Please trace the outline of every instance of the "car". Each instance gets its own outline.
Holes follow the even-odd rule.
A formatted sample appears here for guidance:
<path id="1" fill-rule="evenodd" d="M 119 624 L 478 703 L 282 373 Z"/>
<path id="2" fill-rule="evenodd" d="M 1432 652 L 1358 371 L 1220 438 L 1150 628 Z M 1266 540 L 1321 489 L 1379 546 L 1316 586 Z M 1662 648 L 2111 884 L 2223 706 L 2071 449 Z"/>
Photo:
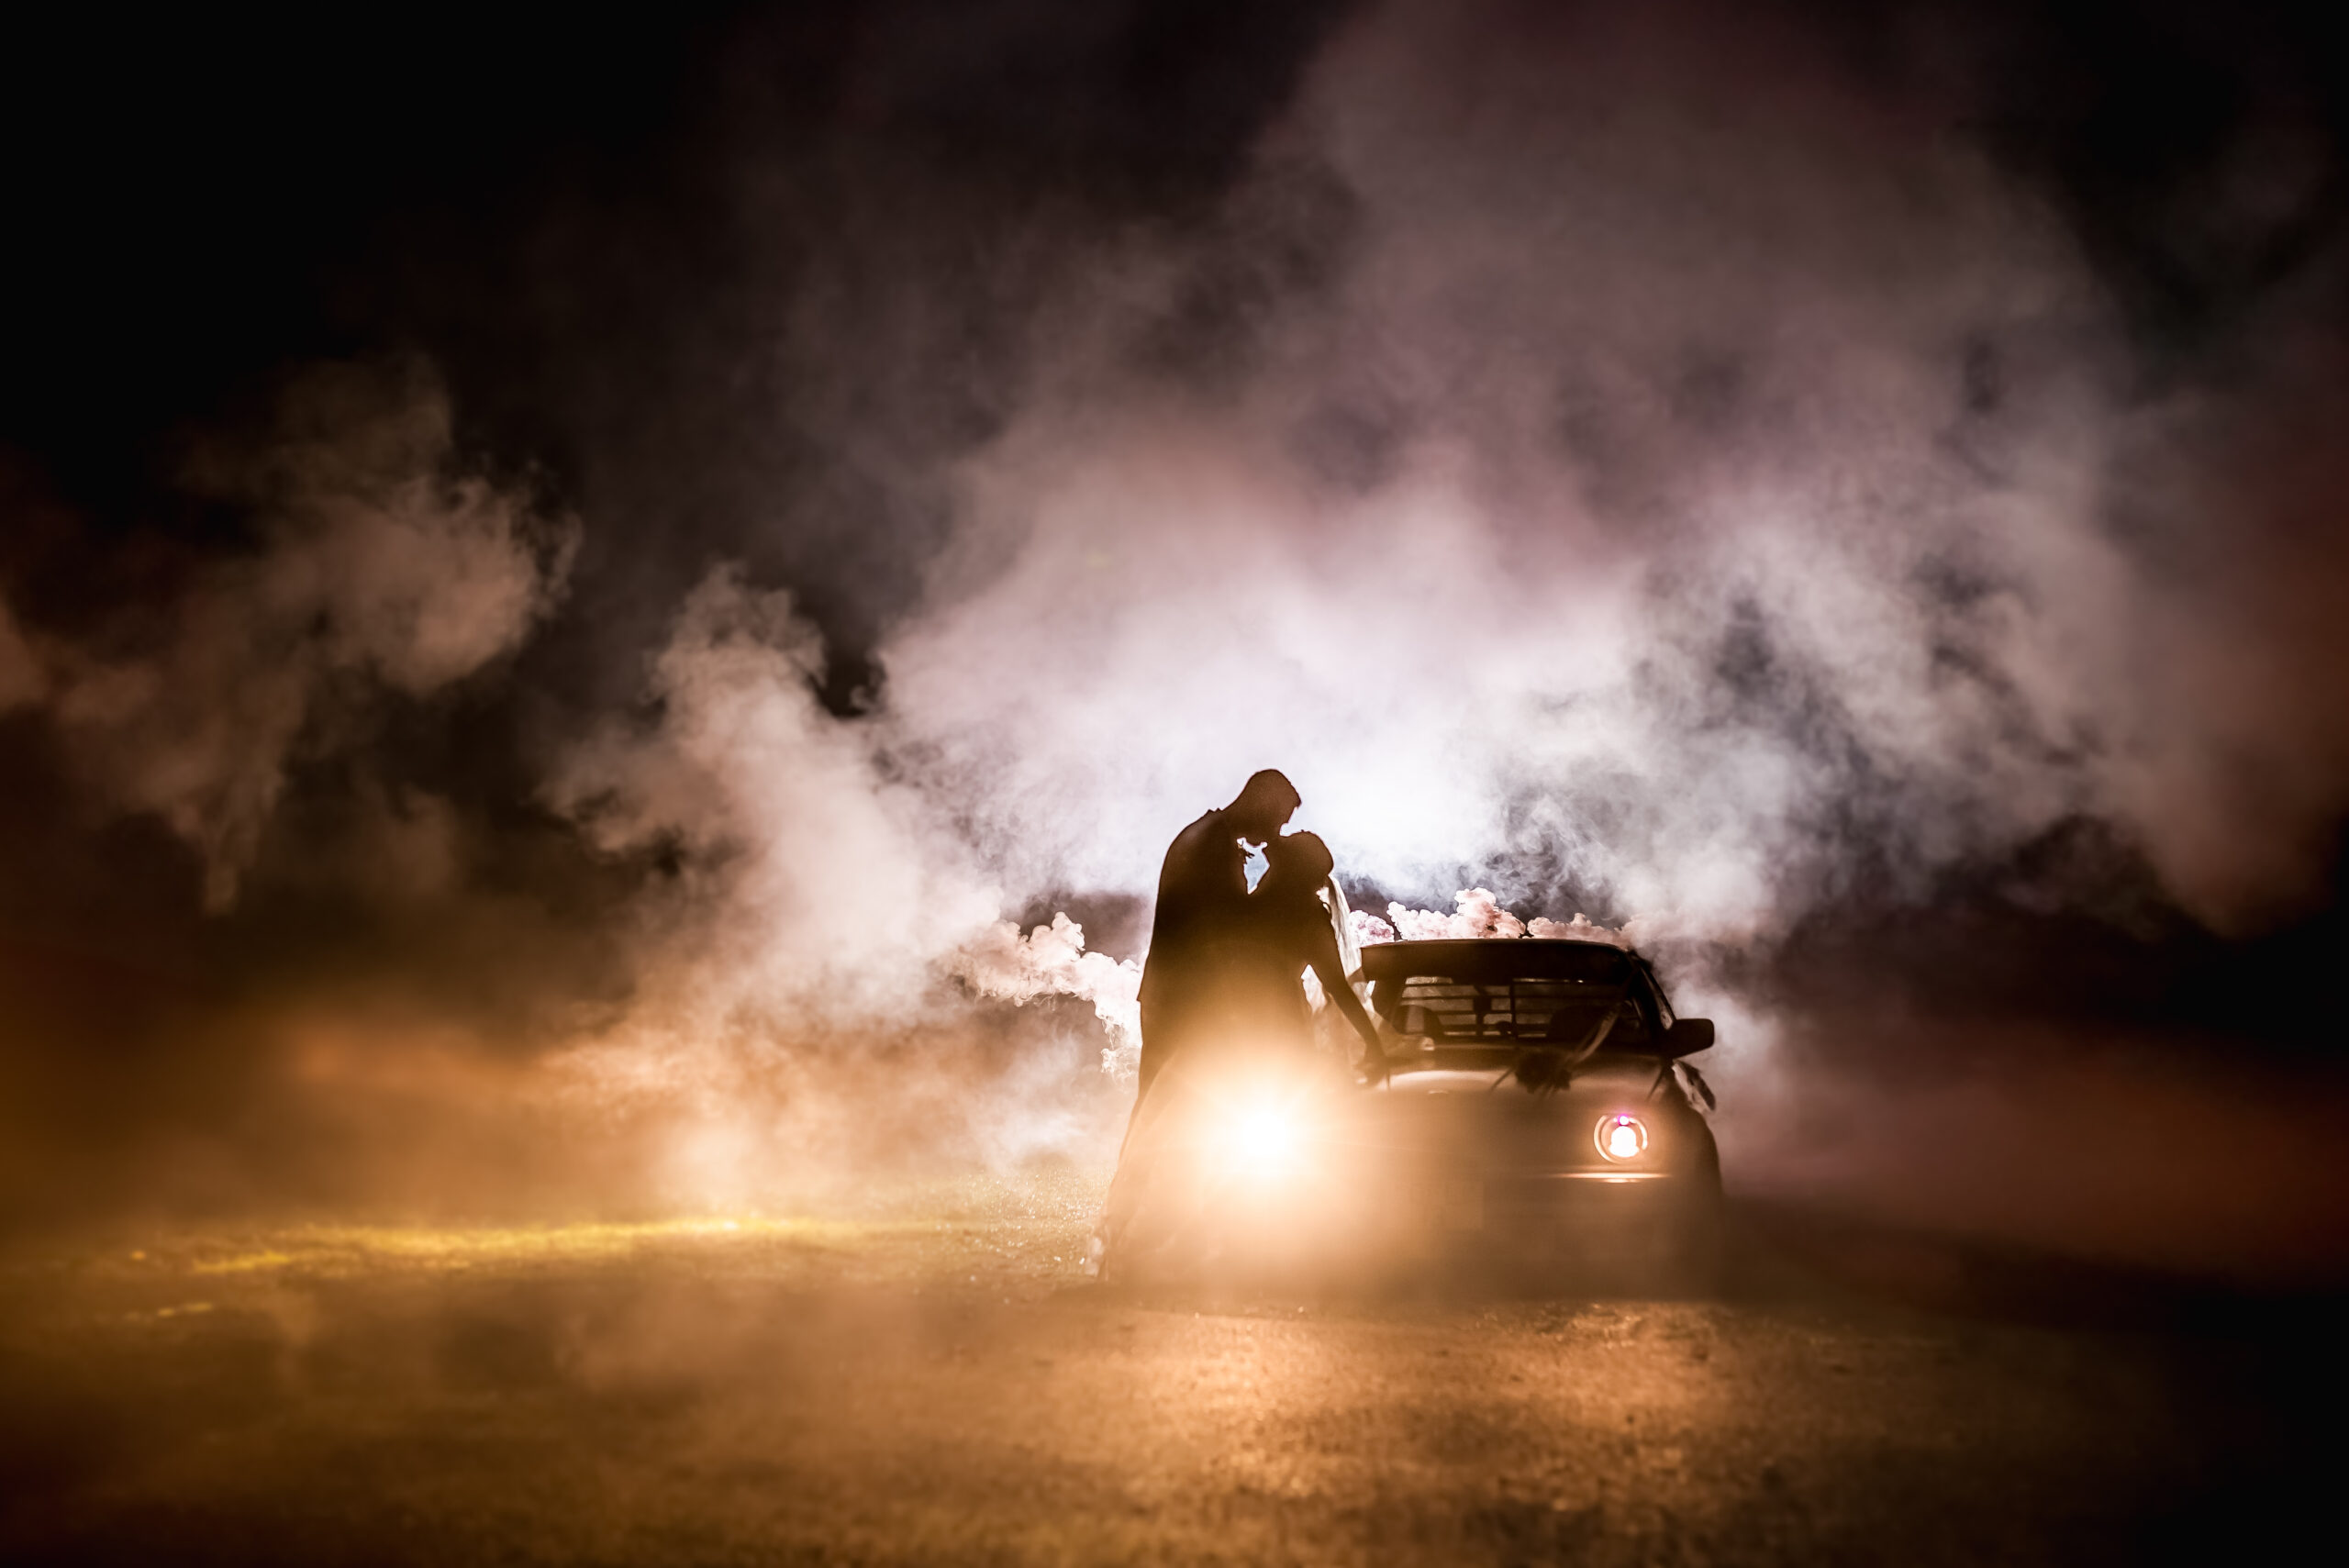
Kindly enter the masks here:
<path id="1" fill-rule="evenodd" d="M 1412 1269 L 1702 1290 L 1715 1283 L 1720 1252 L 1722 1178 L 1709 1117 L 1716 1098 L 1690 1058 L 1714 1044 L 1709 1020 L 1676 1018 L 1650 962 L 1634 950 L 1599 940 L 1520 937 L 1386 942 L 1361 949 L 1359 982 L 1389 1044 L 1385 1073 L 1341 1074 L 1327 1055 L 1309 1062 L 1237 1049 L 1172 1062 L 1134 1118 L 1104 1218 L 1102 1272 L 1114 1279 L 1247 1270 Z"/>
<path id="2" fill-rule="evenodd" d="M 1710 1020 L 1676 1018 L 1651 963 L 1638 952 L 1606 941 L 1533 938 L 1395 941 L 1363 949 L 1362 972 L 1373 1012 L 1397 1038 L 1386 1076 L 1353 1110 L 1351 1142 L 1386 1176 L 1394 1224 L 1424 1253 L 1473 1252 L 1501 1267 L 1549 1267 L 1705 1288 L 1719 1273 L 1722 1175 L 1709 1117 L 1716 1096 L 1690 1059 L 1715 1043 Z"/>

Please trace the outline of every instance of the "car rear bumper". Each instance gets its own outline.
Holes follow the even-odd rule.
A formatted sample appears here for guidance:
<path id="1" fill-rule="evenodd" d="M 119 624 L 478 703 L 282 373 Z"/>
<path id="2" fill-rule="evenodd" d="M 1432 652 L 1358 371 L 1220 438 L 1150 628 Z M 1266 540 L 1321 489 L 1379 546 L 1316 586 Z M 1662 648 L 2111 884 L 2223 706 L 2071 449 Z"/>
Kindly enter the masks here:
<path id="1" fill-rule="evenodd" d="M 1677 1173 L 1604 1170 L 1442 1178 L 1428 1184 L 1412 1208 L 1416 1230 L 1436 1247 L 1478 1246 L 1517 1255 L 1649 1256 L 1676 1246 L 1690 1218 L 1698 1218 L 1718 1197 L 1710 1184 Z"/>

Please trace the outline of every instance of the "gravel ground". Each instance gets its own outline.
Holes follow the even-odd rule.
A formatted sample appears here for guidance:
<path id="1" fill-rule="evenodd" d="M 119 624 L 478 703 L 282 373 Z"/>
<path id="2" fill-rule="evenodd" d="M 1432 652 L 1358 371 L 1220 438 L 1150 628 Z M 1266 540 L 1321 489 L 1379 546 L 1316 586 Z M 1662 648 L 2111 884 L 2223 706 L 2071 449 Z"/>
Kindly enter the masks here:
<path id="1" fill-rule="evenodd" d="M 1867 1242 L 1749 1217 L 1735 1284 L 1720 1300 L 1546 1298 L 1436 1286 L 1389 1297 L 1140 1295 L 1094 1284 L 1077 1265 L 1098 1186 L 1066 1177 L 931 1188 L 849 1218 L 465 1230 L 334 1227 L 148 1237 L 15 1255 L 0 1299 L 0 1560 L 41 1562 L 2062 1562 L 2232 1559 L 2287 1537 L 2321 1501 L 2331 1450 L 2312 1434 L 2335 1365 L 2323 1304 L 2221 1302 L 2011 1264 L 1986 1292 L 1980 1268 L 1919 1241 Z"/>

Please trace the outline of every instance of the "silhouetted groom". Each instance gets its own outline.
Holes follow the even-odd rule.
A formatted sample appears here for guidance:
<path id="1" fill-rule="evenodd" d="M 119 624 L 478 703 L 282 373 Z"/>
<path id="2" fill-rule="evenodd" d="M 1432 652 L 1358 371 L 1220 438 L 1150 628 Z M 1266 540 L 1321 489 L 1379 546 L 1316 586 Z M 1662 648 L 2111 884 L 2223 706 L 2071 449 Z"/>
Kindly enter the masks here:
<path id="1" fill-rule="evenodd" d="M 1247 910 L 1246 851 L 1242 843 L 1260 846 L 1275 839 L 1302 802 L 1293 784 L 1277 770 L 1254 773 L 1230 805 L 1207 812 L 1175 836 L 1163 863 L 1151 940 L 1140 992 L 1141 1041 L 1137 1106 L 1168 1060 L 1185 1046 L 1200 1020 L 1212 1015 L 1230 947 L 1241 940 Z"/>

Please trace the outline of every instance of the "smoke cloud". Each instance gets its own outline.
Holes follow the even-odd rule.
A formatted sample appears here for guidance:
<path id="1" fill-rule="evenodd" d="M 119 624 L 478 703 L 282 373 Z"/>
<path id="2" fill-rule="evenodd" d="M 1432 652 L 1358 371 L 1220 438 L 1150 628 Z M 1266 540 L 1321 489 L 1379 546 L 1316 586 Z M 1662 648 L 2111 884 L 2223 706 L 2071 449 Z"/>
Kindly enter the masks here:
<path id="1" fill-rule="evenodd" d="M 1920 899 L 1947 867 L 1995 861 L 2070 822 L 2099 820 L 2153 865 L 2174 901 L 2215 925 L 2251 923 L 2310 895 L 2308 841 L 2339 815 L 2349 773 L 2312 761 L 2288 727 L 2264 743 L 2240 734 L 2244 708 L 2202 695 L 2254 633 L 2227 593 L 2180 569 L 2176 546 L 2246 522 L 2236 499 L 2178 500 L 2228 438 L 2189 397 L 2130 393 L 2122 312 L 2055 216 L 1992 161 L 1765 20 L 1697 40 L 1675 26 L 1386 6 L 1341 29 L 1203 223 L 1117 238 L 1029 320 L 1023 396 L 991 436 L 904 475 L 881 517 L 946 507 L 914 594 L 879 633 L 870 707 L 844 718 L 821 708 L 822 655 L 807 625 L 722 572 L 692 595 L 653 671 L 662 723 L 634 750 L 591 747 L 555 795 L 611 846 L 666 835 L 712 871 L 657 897 L 658 926 L 691 933 L 687 989 L 707 1006 L 881 1020 L 945 973 L 996 998 L 1067 992 L 1098 1007 L 1115 1062 L 1128 1043 L 1126 955 L 1080 953 L 1073 923 L 1020 940 L 998 913 L 1060 890 L 1147 895 L 1165 839 L 1260 764 L 1288 769 L 1351 879 L 1426 898 L 1482 879 L 1456 916 L 1394 915 L 1408 935 L 1523 929 L 1511 904 L 1555 928 L 1582 901 L 1682 963 L 1698 998 L 1768 1032 L 1710 977 L 1707 954 L 1768 942 L 1870 877 Z M 2293 761 L 2267 811 L 2234 809 L 2210 759 L 2270 750 Z M 918 344 L 927 294 L 952 284 L 917 267 L 871 285 L 907 315 L 882 341 Z"/>
<path id="2" fill-rule="evenodd" d="M 927 602 L 882 649 L 892 715 L 926 747 L 932 789 L 977 802 L 987 844 L 1031 882 L 1142 886 L 1156 846 L 1139 824 L 1180 822 L 1262 759 L 1290 766 L 1343 868 L 1385 885 L 1425 889 L 1508 859 L 1607 891 L 1615 908 L 1711 937 L 1765 932 L 1864 836 L 1913 872 L 2010 843 L 2074 811 L 2117 813 L 2116 777 L 2159 693 L 2135 690 L 2124 654 L 2147 607 L 2099 507 L 2099 477 L 2126 431 L 2094 384 L 2099 302 L 2054 235 L 1967 150 L 1915 144 L 1829 83 L 1789 128 L 1785 105 L 1707 78 L 1730 63 L 1640 58 L 1670 39 L 1633 38 L 1525 75 L 1408 11 L 1367 22 L 1333 49 L 1232 201 L 1235 229 L 1201 254 L 1143 257 L 1019 422 L 965 472 L 969 534 L 934 574 Z M 1259 227 L 1323 257 L 1319 276 L 1252 297 L 1238 337 L 1247 362 L 1188 387 L 1131 357 L 1215 271 L 1261 266 Z M 1968 404 L 1984 362 L 1997 366 L 1994 406 Z M 1520 877 L 1502 895 L 1540 899 L 1553 889 Z"/>
<path id="3" fill-rule="evenodd" d="M 1612 13 L 1390 3 L 1264 44 L 1229 114 L 1174 94 L 1200 143 L 1167 166 L 1114 163 L 1135 128 L 1083 95 L 989 97 L 992 68 L 1036 41 L 1014 16 L 904 45 L 844 42 L 831 108 L 749 111 L 733 80 L 692 142 L 694 185 L 725 188 L 709 250 L 631 257 L 674 315 L 580 306 L 617 290 L 569 241 L 646 213 L 566 208 L 532 233 L 534 323 L 593 349 L 503 348 L 533 369 L 324 373 L 296 384 L 266 440 L 201 444 L 185 484 L 241 519 L 249 549 L 206 551 L 175 592 L 92 631 L 0 608 L 0 710 L 36 716 L 105 812 L 152 817 L 202 857 L 204 906 L 228 912 L 305 770 L 341 758 L 370 824 L 319 863 L 421 868 L 436 910 L 551 908 L 603 935 L 610 983 L 529 1048 L 475 1039 L 533 1116 L 626 1122 L 649 1187 L 678 1201 L 732 1201 L 896 1150 L 1003 1160 L 1108 1146 L 1134 1042 L 1142 906 L 1171 835 L 1263 765 L 1287 771 L 1365 915 L 1358 934 L 1604 936 L 1659 955 L 1685 1008 L 1722 1017 L 1725 1101 L 1766 1100 L 1765 1042 L 1785 1029 L 1752 961 L 1847 900 L 1927 904 L 1944 882 L 2087 825 L 2193 922 L 2249 932 L 2324 898 L 2328 847 L 2349 804 L 2349 719 L 2332 692 L 2349 569 L 2332 517 L 2342 371 L 2299 329 L 2333 307 L 2315 288 L 2266 295 L 2232 350 L 2228 384 L 2146 373 L 2139 308 L 2072 214 L 1975 122 L 1994 92 L 1981 61 L 1928 26 L 1876 36 L 1865 70 L 1841 32 L 1790 12 L 1690 6 Z M 507 772 L 417 784 L 368 749 L 376 714 L 471 695 L 512 740 Z M 571 450 L 561 513 L 460 447 L 472 386 L 527 468 L 529 431 Z M 2249 227 L 2293 222 L 2291 181 L 2228 209 Z M 526 984 L 569 986 L 578 951 L 518 964 Z M 2060 875 L 2032 896 L 2087 906 Z M 1115 50 L 1109 22 L 1065 47 Z"/>
<path id="4" fill-rule="evenodd" d="M 2178 627 L 2243 628 L 2132 539 L 2131 512 L 2206 435 L 2190 403 L 2121 396 L 2122 322 L 2052 215 L 1975 146 L 1942 138 L 1767 23 L 1710 46 L 1674 26 L 1504 18 L 1471 28 L 1404 6 L 1361 18 L 1325 51 L 1207 224 L 1117 245 L 1035 324 L 1028 395 L 999 433 L 907 486 L 946 486 L 955 525 L 873 655 L 884 677 L 873 713 L 836 721 L 804 705 L 792 730 L 829 729 L 798 765 L 887 824 L 847 832 L 899 909 L 952 911 L 803 939 L 837 966 L 863 941 L 882 973 L 941 947 L 992 890 L 1148 889 L 1168 832 L 1266 761 L 1289 768 L 1351 876 L 1432 894 L 1484 874 L 1505 900 L 1541 905 L 1572 885 L 1663 938 L 1745 941 L 1780 931 L 1863 860 L 1920 891 L 1939 867 L 2002 853 L 2074 817 L 2107 820 L 2153 860 L 2181 903 L 2218 922 L 2299 895 L 2297 849 L 2342 803 L 2336 776 L 2280 814 L 2195 808 L 2207 664 L 2173 640 Z M 752 630 L 807 684 L 818 668 L 803 630 Z M 761 882 L 760 908 L 838 877 L 811 866 Z M 771 817 L 792 846 L 825 809 L 797 798 Z M 935 278 L 898 278 L 909 312 Z"/>
<path id="5" fill-rule="evenodd" d="M 330 752 L 371 692 L 423 699 L 443 692 L 514 651 L 556 602 L 577 532 L 457 464 L 446 395 L 425 371 L 317 370 L 286 392 L 277 430 L 255 450 L 213 446 L 196 452 L 187 475 L 191 490 L 236 507 L 251 521 L 253 551 L 203 566 L 170 605 L 117 625 L 91 642 L 29 643 L 12 623 L 0 620 L 0 700 L 43 701 L 79 775 L 112 810 L 153 814 L 203 857 L 205 906 L 225 910 L 254 857 L 296 751 Z"/>

